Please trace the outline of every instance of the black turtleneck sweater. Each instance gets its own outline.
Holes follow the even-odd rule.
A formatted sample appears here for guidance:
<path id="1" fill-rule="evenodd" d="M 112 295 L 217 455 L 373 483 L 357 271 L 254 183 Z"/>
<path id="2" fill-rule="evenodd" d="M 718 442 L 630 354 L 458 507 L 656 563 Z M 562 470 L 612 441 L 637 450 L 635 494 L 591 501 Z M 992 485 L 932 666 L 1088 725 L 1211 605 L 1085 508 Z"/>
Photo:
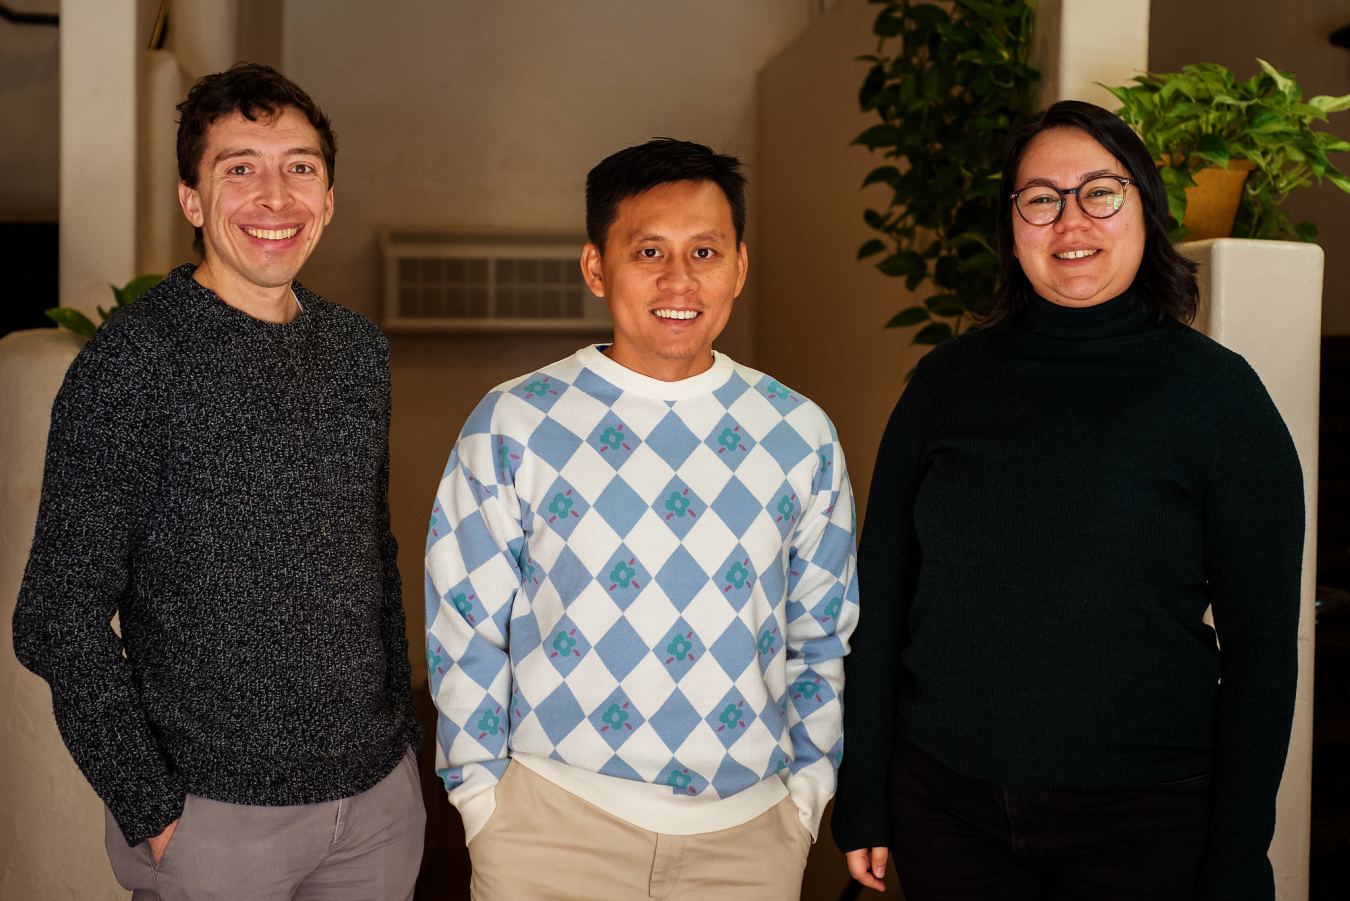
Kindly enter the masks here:
<path id="1" fill-rule="evenodd" d="M 1212 771 L 1215 801 L 1197 899 L 1273 899 L 1273 878 L 1267 856 L 1294 705 L 1304 512 L 1301 468 L 1289 433 L 1258 377 L 1242 358 L 1188 327 L 1157 315 L 1129 293 L 1088 309 L 1058 306 L 1038 297 L 1004 329 L 971 332 L 936 348 L 922 360 L 893 413 L 879 450 L 859 557 L 861 615 L 846 662 L 845 751 L 831 827 L 842 850 L 889 844 L 886 770 L 896 734 L 959 772 L 1006 788 L 1104 790 L 1145 787 Z M 1218 636 L 1201 618 L 1211 604 Z"/>
<path id="2" fill-rule="evenodd" d="M 193 266 L 183 266 L 96 331 L 70 367 L 53 407 L 37 528 L 13 619 L 17 659 L 50 683 L 56 722 L 73 757 L 133 845 L 159 833 L 182 812 L 186 793 L 233 803 L 276 806 L 327 802 L 367 790 L 392 771 L 421 734 L 411 697 L 404 613 L 387 497 L 390 376 L 386 341 L 373 323 L 294 284 L 303 312 L 289 324 L 270 323 L 247 316 L 192 279 Z M 109 625 L 115 612 L 120 616 L 120 638 Z"/>

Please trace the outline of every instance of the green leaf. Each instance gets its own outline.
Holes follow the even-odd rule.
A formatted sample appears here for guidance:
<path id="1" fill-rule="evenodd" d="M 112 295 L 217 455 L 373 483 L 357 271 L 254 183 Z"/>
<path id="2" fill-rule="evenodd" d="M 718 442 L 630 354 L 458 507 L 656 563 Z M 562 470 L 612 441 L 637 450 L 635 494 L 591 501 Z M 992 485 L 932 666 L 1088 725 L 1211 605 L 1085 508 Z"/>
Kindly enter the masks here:
<path id="1" fill-rule="evenodd" d="M 1342 111 L 1350 108 L 1350 94 L 1339 97 L 1334 97 L 1326 95 L 1315 96 L 1309 100 L 1308 104 L 1318 109 L 1325 114 Z"/>
<path id="2" fill-rule="evenodd" d="M 993 269 L 997 269 L 999 265 L 999 260 L 997 256 L 987 251 L 982 251 L 964 261 L 964 269 L 968 271 L 976 271 Z"/>
<path id="3" fill-rule="evenodd" d="M 1227 168 L 1230 157 L 1230 153 L 1227 142 L 1218 134 L 1205 134 L 1200 137 L 1195 155 L 1209 162 Z"/>
<path id="4" fill-rule="evenodd" d="M 1325 177 L 1343 191 L 1350 194 L 1350 179 L 1343 175 L 1336 173 L 1327 173 Z"/>
<path id="5" fill-rule="evenodd" d="M 927 272 L 927 265 L 923 258 L 917 252 L 910 250 L 903 250 L 892 255 L 877 264 L 877 268 L 885 275 L 896 277 L 917 275 L 921 276 Z"/>
<path id="6" fill-rule="evenodd" d="M 917 333 L 911 343 L 917 345 L 935 345 L 951 338 L 953 334 L 951 325 L 944 322 L 932 322 Z"/>
<path id="7" fill-rule="evenodd" d="M 901 174 L 896 166 L 880 166 L 873 170 L 867 175 L 862 184 L 863 188 L 875 183 L 881 182 L 892 184 L 901 178 Z"/>
<path id="8" fill-rule="evenodd" d="M 1310 243 L 1316 240 L 1319 233 L 1315 224 L 1310 221 L 1304 221 L 1296 226 L 1294 230 L 1300 240 Z"/>
<path id="9" fill-rule="evenodd" d="M 46 315 L 59 326 L 64 328 L 82 337 L 89 337 L 94 333 L 96 326 L 89 318 L 79 311 L 71 308 L 63 308 L 59 307 L 45 310 Z"/>
<path id="10" fill-rule="evenodd" d="M 1255 133 L 1284 131 L 1290 129 L 1290 123 L 1282 116 L 1270 110 L 1263 109 L 1252 114 L 1250 127 L 1251 131 Z"/>
<path id="11" fill-rule="evenodd" d="M 857 254 L 857 259 L 861 260 L 874 255 L 885 250 L 887 245 L 881 239 L 871 239 L 862 245 Z"/>
<path id="12" fill-rule="evenodd" d="M 923 306 L 912 306 L 898 313 L 887 322 L 885 328 L 898 328 L 912 326 L 930 319 L 929 310 Z"/>
<path id="13" fill-rule="evenodd" d="M 1297 84 L 1283 73 L 1277 70 L 1264 60 L 1257 58 L 1257 62 L 1268 75 L 1273 78 L 1278 89 L 1287 96 L 1293 96 L 1300 91 Z"/>
<path id="14" fill-rule="evenodd" d="M 962 301 L 960 296 L 954 293 L 943 293 L 930 296 L 924 300 L 924 304 L 933 315 L 951 317 L 964 314 L 968 312 L 966 305 Z"/>
<path id="15" fill-rule="evenodd" d="M 874 150 L 879 147 L 894 146 L 901 142 L 901 132 L 894 126 L 882 124 L 871 126 L 858 136 L 852 143 L 866 146 L 870 149 Z"/>

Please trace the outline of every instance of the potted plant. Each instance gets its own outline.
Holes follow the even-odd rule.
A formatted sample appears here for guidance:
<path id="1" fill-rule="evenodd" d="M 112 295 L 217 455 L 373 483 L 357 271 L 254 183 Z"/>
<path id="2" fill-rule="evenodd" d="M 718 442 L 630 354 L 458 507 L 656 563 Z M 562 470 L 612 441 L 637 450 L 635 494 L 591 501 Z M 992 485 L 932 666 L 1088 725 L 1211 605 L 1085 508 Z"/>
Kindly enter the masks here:
<path id="1" fill-rule="evenodd" d="M 1326 158 L 1328 153 L 1350 150 L 1350 143 L 1311 128 L 1313 123 L 1350 107 L 1350 97 L 1315 96 L 1304 103 L 1302 89 L 1293 77 L 1258 59 L 1261 70 L 1247 82 L 1237 81 L 1230 70 L 1217 64 L 1188 65 L 1180 73 L 1146 74 L 1135 78 L 1133 86 L 1107 88 L 1125 105 L 1116 111 L 1141 137 L 1157 163 L 1167 189 L 1175 241 L 1230 236 L 1243 238 L 1315 240 L 1318 228 L 1310 221 L 1292 225 L 1288 214 L 1280 208 L 1291 192 L 1325 178 L 1350 194 L 1350 181 Z M 1226 187 L 1230 194 L 1227 201 L 1205 192 Z M 1200 213 L 1218 211 L 1218 221 L 1203 219 Z"/>
<path id="2" fill-rule="evenodd" d="M 912 343 L 933 346 L 968 328 L 993 292 L 999 262 L 993 248 L 1003 143 L 1029 109 L 1028 88 L 1040 75 L 1030 67 L 1032 5 L 1026 0 L 955 0 L 941 5 L 907 0 L 871 0 L 882 6 L 872 29 L 878 38 L 877 53 L 858 58 L 870 64 L 859 94 L 861 108 L 881 119 L 854 140 L 889 159 L 864 178 L 863 187 L 884 183 L 891 192 L 885 207 L 865 210 L 865 222 L 880 234 L 860 247 L 858 260 L 884 254 L 875 265 L 885 275 L 902 279 L 910 292 L 929 280 L 939 290 L 922 303 L 899 311 L 887 324 L 888 328 L 920 326 Z"/>
<path id="3" fill-rule="evenodd" d="M 98 306 L 101 322 L 106 322 L 138 297 L 163 280 L 164 276 L 151 274 L 136 277 L 121 288 L 111 285 L 115 302 L 108 310 Z M 98 326 L 82 312 L 72 308 L 57 307 L 46 310 L 46 315 L 58 325 L 83 338 L 91 336 Z"/>

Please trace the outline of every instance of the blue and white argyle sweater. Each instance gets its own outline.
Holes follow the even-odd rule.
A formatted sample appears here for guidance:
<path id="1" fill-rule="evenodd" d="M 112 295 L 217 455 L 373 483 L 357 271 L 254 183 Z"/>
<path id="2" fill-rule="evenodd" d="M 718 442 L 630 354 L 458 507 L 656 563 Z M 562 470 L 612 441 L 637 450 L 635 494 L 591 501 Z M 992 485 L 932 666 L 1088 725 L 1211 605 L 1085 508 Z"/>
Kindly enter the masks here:
<path id="1" fill-rule="evenodd" d="M 494 788 L 511 759 L 643 830 L 691 835 L 739 826 L 791 795 L 813 837 L 834 785 L 842 748 L 842 663 L 857 616 L 853 499 L 834 426 L 820 408 L 768 376 L 716 354 L 710 371 L 670 384 L 630 371 L 592 347 L 488 393 L 467 421 L 444 473 L 433 508 L 425 560 L 430 688 L 439 711 L 437 769 L 472 838 L 495 810 Z"/>

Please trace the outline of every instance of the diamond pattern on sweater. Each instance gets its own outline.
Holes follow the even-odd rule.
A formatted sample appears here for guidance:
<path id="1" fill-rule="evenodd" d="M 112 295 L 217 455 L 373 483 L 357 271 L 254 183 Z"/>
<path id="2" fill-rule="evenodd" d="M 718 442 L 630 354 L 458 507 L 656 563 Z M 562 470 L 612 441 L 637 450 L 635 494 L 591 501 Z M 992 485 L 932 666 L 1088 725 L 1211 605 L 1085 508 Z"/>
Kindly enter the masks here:
<path id="1" fill-rule="evenodd" d="M 596 644 L 596 650 L 600 659 L 616 680 L 622 681 L 647 654 L 648 650 L 645 644 L 627 620 L 621 617 Z"/>
<path id="2" fill-rule="evenodd" d="M 494 435 L 491 440 L 494 451 L 495 473 L 500 483 L 505 484 L 510 484 L 514 482 L 515 473 L 519 467 L 524 457 L 524 446 L 514 439 L 501 435 Z"/>
<path id="3" fill-rule="evenodd" d="M 770 402 L 779 413 L 786 414 L 802 404 L 802 398 L 772 377 L 766 375 L 753 387 Z"/>
<path id="4" fill-rule="evenodd" d="M 757 443 L 753 437 L 728 414 L 723 416 L 704 441 L 705 445 L 714 452 L 723 463 L 734 472 L 744 460 Z"/>
<path id="5" fill-rule="evenodd" d="M 722 763 L 713 778 L 712 785 L 719 797 L 728 797 L 753 786 L 762 780 L 760 776 L 735 760 L 729 753 L 723 758 Z"/>
<path id="6" fill-rule="evenodd" d="M 647 435 L 646 441 L 648 446 L 675 471 L 679 468 L 699 444 L 700 441 L 673 410 Z"/>
<path id="7" fill-rule="evenodd" d="M 616 416 L 611 412 L 606 415 L 591 433 L 587 440 L 588 444 L 597 450 L 604 460 L 617 471 L 628 461 L 634 450 L 644 442 Z"/>
<path id="8" fill-rule="evenodd" d="M 591 508 L 575 489 L 560 477 L 545 494 L 546 504 L 539 512 L 551 529 L 565 539 L 570 537 L 581 517 Z"/>
<path id="9" fill-rule="evenodd" d="M 713 578 L 714 582 L 721 590 L 725 599 L 738 611 L 742 609 L 752 595 L 757 576 L 750 556 L 743 546 L 738 543 L 731 554 L 715 572 Z"/>
<path id="10" fill-rule="evenodd" d="M 708 575 L 704 573 L 690 554 L 682 546 L 675 549 L 655 578 L 665 595 L 675 606 L 677 610 L 683 611 L 709 581 Z"/>
<path id="11" fill-rule="evenodd" d="M 585 720 L 585 714 L 566 684 L 560 685 L 542 701 L 537 704 L 534 712 L 548 739 L 556 745 L 562 742 L 576 726 Z"/>
<path id="12" fill-rule="evenodd" d="M 652 505 L 652 509 L 676 535 L 683 539 L 694 526 L 699 516 L 706 512 L 707 506 L 683 480 L 676 476 L 670 480 Z"/>
<path id="13" fill-rule="evenodd" d="M 597 733 L 616 751 L 646 720 L 637 708 L 621 689 L 616 689 L 609 697 L 598 706 L 588 719 Z"/>
<path id="14" fill-rule="evenodd" d="M 646 511 L 648 504 L 621 478 L 616 476 L 596 500 L 595 509 L 620 538 L 626 538 Z"/>
<path id="15" fill-rule="evenodd" d="M 778 462 L 785 474 L 789 472 L 801 461 L 813 456 L 812 448 L 803 440 L 797 430 L 783 420 L 762 439 L 762 447 Z"/>
<path id="16" fill-rule="evenodd" d="M 713 658 L 730 679 L 735 680 L 749 667 L 754 664 L 757 655 L 755 634 L 739 619 L 733 619 L 709 649 Z"/>
<path id="17" fill-rule="evenodd" d="M 760 504 L 742 482 L 733 476 L 715 499 L 711 509 L 733 533 L 739 535 L 744 534 L 754 520 L 760 513 Z"/>
<path id="18" fill-rule="evenodd" d="M 545 637 L 545 651 L 549 660 L 560 673 L 565 677 L 572 672 L 591 648 L 590 642 L 571 619 L 565 614 Z"/>
<path id="19" fill-rule="evenodd" d="M 662 662 L 666 670 L 677 684 L 704 654 L 706 647 L 692 626 L 681 617 L 652 650 L 658 660 Z"/>
<path id="20" fill-rule="evenodd" d="M 678 749 L 701 720 L 699 713 L 682 693 L 676 688 L 656 713 L 651 715 L 648 721 L 650 725 L 667 747 L 673 751 Z"/>
<path id="21" fill-rule="evenodd" d="M 530 436 L 527 448 L 547 463 L 555 470 L 562 470 L 583 441 L 568 429 L 551 418 L 545 417 Z"/>
<path id="22" fill-rule="evenodd" d="M 670 787 L 675 794 L 695 796 L 699 794 L 708 787 L 708 781 L 695 771 L 681 764 L 678 759 L 672 758 L 663 769 L 662 783 Z"/>
<path id="23" fill-rule="evenodd" d="M 733 687 L 704 720 L 715 733 L 724 746 L 729 748 L 741 737 L 756 718 L 756 712 L 748 703 L 740 691 Z"/>
<path id="24" fill-rule="evenodd" d="M 563 546 L 553 564 L 548 568 L 547 579 L 557 592 L 560 600 L 565 608 L 571 605 L 592 584 L 593 578 L 585 566 L 569 548 Z"/>
<path id="25" fill-rule="evenodd" d="M 621 610 L 626 610 L 641 591 L 651 580 L 650 574 L 629 548 L 621 543 L 619 547 L 611 557 L 612 565 L 603 566 L 595 578 Z M 595 508 L 599 511 L 599 500 Z"/>
<path id="26" fill-rule="evenodd" d="M 535 373 L 508 392 L 524 400 L 542 412 L 548 412 L 567 388 L 568 384 L 555 377 L 541 373 Z"/>
<path id="27" fill-rule="evenodd" d="M 756 646 L 759 662 L 762 669 L 767 669 L 772 659 L 777 656 L 784 646 L 784 640 L 782 632 L 775 617 L 771 615 L 759 628 L 756 640 Z"/>
<path id="28" fill-rule="evenodd" d="M 713 396 L 726 408 L 730 408 L 735 401 L 746 391 L 750 389 L 750 384 L 737 373 L 733 373 L 723 386 L 713 392 Z"/>
<path id="29" fill-rule="evenodd" d="M 584 369 L 572 380 L 572 387 L 599 401 L 607 406 L 611 406 L 622 395 L 622 391 L 589 369 Z"/>
<path id="30" fill-rule="evenodd" d="M 507 726 L 505 714 L 501 706 L 487 693 L 469 720 L 465 733 L 473 738 L 487 750 L 495 755 L 505 746 L 507 733 Z"/>
<path id="31" fill-rule="evenodd" d="M 785 481 L 765 506 L 766 510 L 785 539 L 790 535 L 800 515 L 801 502 L 795 490 L 789 482 Z"/>

